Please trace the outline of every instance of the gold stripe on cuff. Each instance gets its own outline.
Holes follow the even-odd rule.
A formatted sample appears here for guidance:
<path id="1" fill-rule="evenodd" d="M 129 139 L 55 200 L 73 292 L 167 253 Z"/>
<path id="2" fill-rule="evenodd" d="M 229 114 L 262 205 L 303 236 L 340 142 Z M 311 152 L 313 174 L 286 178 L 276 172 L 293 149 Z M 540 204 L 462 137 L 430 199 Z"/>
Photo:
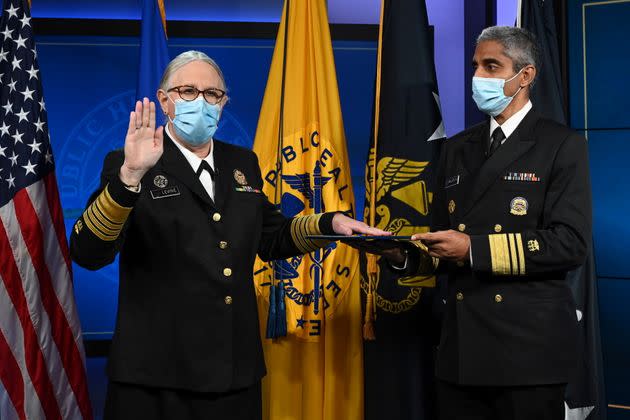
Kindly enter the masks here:
<path id="1" fill-rule="evenodd" d="M 114 222 L 107 218 L 107 217 L 103 212 L 99 206 L 98 201 L 96 199 L 91 207 L 95 215 L 103 225 L 109 229 L 116 231 L 122 229 L 124 223 L 118 223 Z"/>
<path id="2" fill-rule="evenodd" d="M 106 186 L 96 199 L 86 210 L 83 214 L 83 218 L 88 229 L 99 238 L 104 241 L 112 241 L 117 239 L 132 208 L 122 206 L 115 201 L 111 196 L 108 190 L 108 186 Z"/>
<path id="3" fill-rule="evenodd" d="M 509 234 L 508 236 L 509 242 L 509 246 L 511 265 L 511 274 L 514 275 L 518 275 L 519 271 L 520 263 L 517 258 L 516 244 L 515 241 L 514 234 Z"/>
<path id="4" fill-rule="evenodd" d="M 519 262 L 519 267 L 520 269 L 519 274 L 521 275 L 525 275 L 526 271 L 524 250 L 523 245 L 522 237 L 520 233 L 516 233 L 515 236 L 517 247 Z"/>
<path id="5" fill-rule="evenodd" d="M 507 235 L 503 234 L 492 234 L 488 235 L 491 255 L 492 273 L 499 275 L 509 275 L 511 271 L 510 266 L 509 248 L 508 245 Z"/>
<path id="6" fill-rule="evenodd" d="M 306 253 L 313 251 L 322 247 L 330 242 L 326 240 L 313 240 L 305 238 L 308 235 L 320 235 L 321 233 L 319 226 L 319 221 L 323 214 L 315 214 L 313 215 L 301 216 L 293 219 L 290 230 L 293 241 L 301 252 Z"/>
<path id="7" fill-rule="evenodd" d="M 100 239 L 104 241 L 111 241 L 115 240 L 118 236 L 110 236 L 100 231 L 96 226 L 89 215 L 88 211 L 83 212 L 83 219 L 85 222 L 85 226 L 96 236 Z"/>
<path id="8" fill-rule="evenodd" d="M 106 235 L 109 236 L 117 237 L 121 229 L 110 229 L 102 222 L 102 218 L 94 210 L 95 204 L 94 206 L 94 202 L 86 211 L 86 212 L 94 226 Z"/>
<path id="9" fill-rule="evenodd" d="M 108 186 L 106 186 L 102 193 L 97 197 L 99 208 L 106 217 L 112 222 L 117 223 L 124 224 L 128 216 L 132 209 L 131 207 L 124 207 L 117 203 L 111 196 L 108 190 Z"/>

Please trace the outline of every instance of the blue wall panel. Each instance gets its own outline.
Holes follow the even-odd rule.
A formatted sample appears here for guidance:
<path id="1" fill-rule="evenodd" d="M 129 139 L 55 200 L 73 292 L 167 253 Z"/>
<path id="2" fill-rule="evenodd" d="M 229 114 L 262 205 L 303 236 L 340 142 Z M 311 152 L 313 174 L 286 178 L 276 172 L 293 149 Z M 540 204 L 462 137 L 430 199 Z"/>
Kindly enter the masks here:
<path id="1" fill-rule="evenodd" d="M 630 211 L 630 179 L 628 175 L 628 157 L 630 153 L 630 79 L 627 74 L 630 63 L 630 0 L 608 1 L 575 0 L 568 2 L 570 107 L 571 125 L 576 128 L 590 128 L 585 132 L 589 141 L 594 217 L 594 239 L 599 295 L 600 321 L 607 397 L 609 403 L 630 407 L 630 366 L 626 352 L 630 345 L 630 333 L 627 325 L 630 318 L 630 260 L 628 252 L 630 244 L 630 229 L 626 218 Z M 609 408 L 608 420 L 630 419 L 630 409 Z"/>
<path id="2" fill-rule="evenodd" d="M 630 184 L 628 180 L 628 157 L 630 153 L 630 130 L 589 131 L 589 152 L 590 156 L 593 199 L 593 230 L 597 275 L 601 277 L 630 278 L 630 261 L 628 257 L 630 248 L 630 224 L 624 222 L 630 213 Z"/>

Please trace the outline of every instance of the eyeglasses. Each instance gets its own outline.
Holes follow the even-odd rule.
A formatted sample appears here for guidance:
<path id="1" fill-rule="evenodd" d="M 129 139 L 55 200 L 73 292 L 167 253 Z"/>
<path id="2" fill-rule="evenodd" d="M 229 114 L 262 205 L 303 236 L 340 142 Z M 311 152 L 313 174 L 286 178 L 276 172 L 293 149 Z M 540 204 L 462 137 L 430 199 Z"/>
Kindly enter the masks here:
<path id="1" fill-rule="evenodd" d="M 202 91 L 192 86 L 178 86 L 170 89 L 169 88 L 167 92 L 175 91 L 179 94 L 180 98 L 186 101 L 194 101 L 202 92 L 204 98 L 208 103 L 213 105 L 218 103 L 225 96 L 226 92 L 223 90 L 216 88 L 210 88 Z"/>

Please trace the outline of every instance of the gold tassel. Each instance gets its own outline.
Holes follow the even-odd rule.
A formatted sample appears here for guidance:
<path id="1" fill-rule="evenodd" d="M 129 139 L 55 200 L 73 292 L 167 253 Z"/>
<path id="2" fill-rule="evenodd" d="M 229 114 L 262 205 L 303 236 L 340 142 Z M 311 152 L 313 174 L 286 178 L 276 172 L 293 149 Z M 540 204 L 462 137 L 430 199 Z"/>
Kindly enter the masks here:
<path id="1" fill-rule="evenodd" d="M 365 318 L 363 328 L 363 336 L 364 340 L 372 341 L 376 339 L 374 321 L 376 317 L 376 308 L 374 300 L 374 290 L 377 283 L 378 273 L 377 256 L 372 254 L 367 254 L 367 261 L 368 289 L 366 299 Z"/>

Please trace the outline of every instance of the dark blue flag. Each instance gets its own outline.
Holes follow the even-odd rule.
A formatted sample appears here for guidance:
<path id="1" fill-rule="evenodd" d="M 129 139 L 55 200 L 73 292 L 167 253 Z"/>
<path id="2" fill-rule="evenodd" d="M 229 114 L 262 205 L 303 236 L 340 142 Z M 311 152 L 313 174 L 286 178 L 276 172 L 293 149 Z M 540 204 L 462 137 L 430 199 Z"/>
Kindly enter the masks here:
<path id="1" fill-rule="evenodd" d="M 440 108 L 433 54 L 433 37 L 424 0 L 383 0 L 378 52 L 373 135 L 366 168 L 366 187 L 365 222 L 398 235 L 407 235 L 428 230 L 430 223 L 430 208 L 434 162 L 445 134 Z M 364 293 L 366 322 L 364 332 L 365 392 L 365 420 L 405 420 L 410 419 L 431 420 L 436 418 L 433 352 L 439 335 L 439 322 L 433 310 L 442 306 L 435 288 L 435 278 L 418 276 L 402 277 L 390 269 L 384 260 L 376 262 L 370 255 L 362 259 L 362 289 Z"/>
<path id="2" fill-rule="evenodd" d="M 141 34 L 138 74 L 136 97 L 139 100 L 147 96 L 150 100 L 156 101 L 156 93 L 163 73 L 170 60 L 168 54 L 166 36 L 164 7 L 163 0 L 142 0 L 142 11 Z M 156 115 L 158 125 L 164 123 L 164 117 L 161 112 L 157 112 Z"/>
<path id="3" fill-rule="evenodd" d="M 566 122 L 563 100 L 563 91 L 560 64 L 560 54 L 554 12 L 553 0 L 522 0 L 521 7 L 517 21 L 517 25 L 532 32 L 536 37 L 540 46 L 541 63 L 536 81 L 530 95 L 532 103 L 538 112 L 547 118 L 553 119 L 563 124 Z"/>
<path id="4" fill-rule="evenodd" d="M 606 420 L 606 407 L 599 321 L 598 297 L 592 246 L 587 262 L 582 267 L 568 273 L 568 280 L 577 308 L 577 315 L 579 322 L 579 344 L 575 351 L 579 354 L 579 363 L 567 388 L 565 397 L 566 403 L 566 420 Z M 553 0 L 522 0 L 517 25 L 532 32 L 537 38 L 541 51 L 541 63 L 537 80 L 532 92 L 531 98 L 534 108 L 544 116 L 562 123 L 566 122 L 564 111 L 562 80 L 560 66 L 560 56 Z"/>

